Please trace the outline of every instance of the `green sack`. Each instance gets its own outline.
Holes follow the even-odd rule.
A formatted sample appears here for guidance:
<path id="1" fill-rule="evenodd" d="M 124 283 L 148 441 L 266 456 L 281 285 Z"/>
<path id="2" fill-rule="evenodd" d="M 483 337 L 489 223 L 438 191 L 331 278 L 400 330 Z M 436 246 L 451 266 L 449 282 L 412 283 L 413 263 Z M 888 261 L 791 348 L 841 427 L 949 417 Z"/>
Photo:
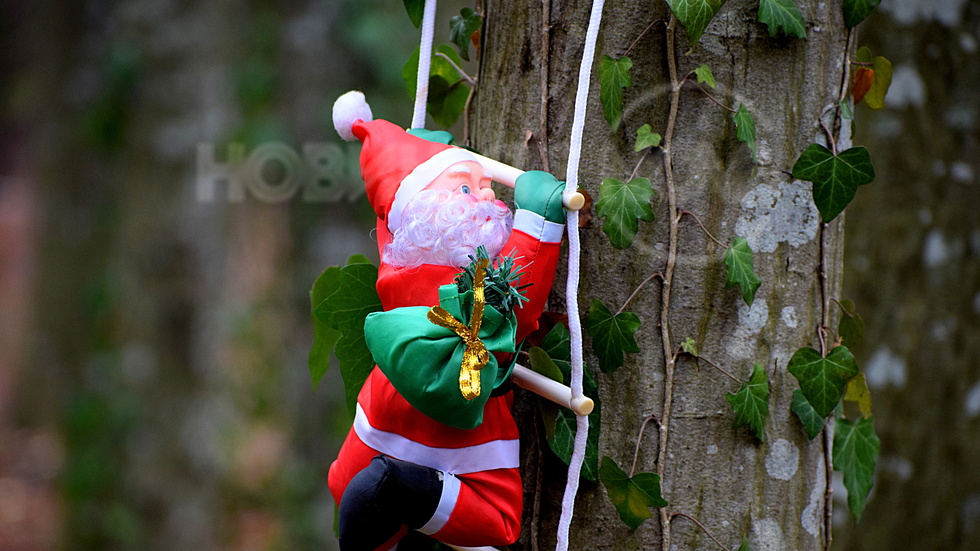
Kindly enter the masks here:
<path id="1" fill-rule="evenodd" d="M 459 387 L 459 374 L 465 348 L 464 340 L 451 330 L 432 323 L 427 317 L 429 307 L 403 307 L 384 312 L 376 312 L 368 315 L 364 325 L 366 343 L 376 363 L 398 392 L 414 407 L 424 414 L 444 424 L 461 429 L 471 429 L 481 425 L 483 418 L 483 410 L 493 390 L 506 380 L 513 366 L 500 367 L 493 353 L 512 353 L 516 351 L 516 316 L 511 312 L 505 316 L 488 304 L 484 310 L 479 336 L 490 353 L 490 360 L 480 372 L 480 395 L 472 400 L 464 399 Z M 464 316 L 464 304 L 472 305 L 472 290 L 460 294 L 456 285 L 446 285 L 439 288 L 440 305 L 454 317 L 468 326 L 470 311 Z"/>

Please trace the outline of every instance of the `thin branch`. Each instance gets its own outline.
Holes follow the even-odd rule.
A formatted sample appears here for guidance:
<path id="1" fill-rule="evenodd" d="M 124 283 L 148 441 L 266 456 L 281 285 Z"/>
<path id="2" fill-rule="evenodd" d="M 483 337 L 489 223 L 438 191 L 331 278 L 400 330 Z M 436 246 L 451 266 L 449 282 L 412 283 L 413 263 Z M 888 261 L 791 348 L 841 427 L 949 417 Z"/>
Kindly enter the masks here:
<path id="1" fill-rule="evenodd" d="M 654 415 L 651 415 L 646 418 L 641 426 L 638 436 L 636 445 L 635 450 L 633 462 L 631 467 L 630 476 L 631 479 L 634 475 L 635 471 L 638 460 L 640 446 L 645 428 L 648 422 L 652 421 L 659 422 Z"/>
<path id="2" fill-rule="evenodd" d="M 671 520 L 675 517 L 679 516 L 687 519 L 691 521 L 695 524 L 718 546 L 725 551 L 729 551 L 727 547 L 725 546 L 712 534 L 707 529 L 703 524 L 693 517 L 684 513 L 680 512 L 673 512 L 671 515 Z"/>
<path id="3" fill-rule="evenodd" d="M 709 360 L 699 355 L 694 356 L 697 361 L 703 361 L 709 365 L 722 373 L 740 385 L 740 386 L 744 384 L 744 381 L 730 373 L 716 364 Z"/>
<path id="4" fill-rule="evenodd" d="M 727 246 L 711 234 L 700 220 L 698 216 L 692 212 L 684 210 L 680 214 L 681 216 L 686 215 L 693 217 L 694 219 L 708 237 L 714 241 L 715 243 L 724 248 Z"/>
<path id="5" fill-rule="evenodd" d="M 463 143 L 469 145 L 470 145 L 470 123 L 471 101 L 476 92 L 477 86 L 471 87 L 466 100 L 463 111 L 464 119 L 464 128 Z"/>
<path id="6" fill-rule="evenodd" d="M 663 22 L 663 19 L 656 19 L 648 25 L 644 31 L 642 31 L 629 47 L 622 57 L 627 57 L 643 36 L 659 22 Z"/>
<path id="7" fill-rule="evenodd" d="M 630 302 L 646 284 L 656 277 L 663 279 L 663 275 L 659 272 L 655 272 L 644 280 L 641 284 L 637 286 L 637 287 L 624 303 L 614 315 L 614 317 L 617 316 L 624 311 L 626 307 Z"/>
<path id="8" fill-rule="evenodd" d="M 643 154 L 632 172 L 629 178 L 630 181 L 635 178 L 643 162 L 654 148 L 652 147 L 648 147 Z"/>
<path id="9" fill-rule="evenodd" d="M 850 312 L 838 299 L 831 296 L 829 300 L 837 304 L 839 308 L 843 311 L 844 314 L 851 318 L 855 317 L 855 314 Z"/>
<path id="10" fill-rule="evenodd" d="M 697 84 L 696 88 L 706 95 L 705 96 L 717 105 L 722 108 L 732 113 L 737 113 L 737 110 L 727 106 L 723 104 L 718 100 L 710 93 L 701 86 Z"/>
<path id="11" fill-rule="evenodd" d="M 672 14 L 666 30 L 666 46 L 671 92 L 668 120 L 662 147 L 665 173 L 665 184 L 669 217 L 669 234 L 667 258 L 663 276 L 660 323 L 662 346 L 665 364 L 663 412 L 660 419 L 660 438 L 657 465 L 657 474 L 663 479 L 665 472 L 668 444 L 669 426 L 673 394 L 675 363 L 669 328 L 670 298 L 672 279 L 677 255 L 679 219 L 672 162 L 672 143 L 679 107 L 681 85 L 678 79 L 675 42 L 676 17 Z M 661 508 L 659 514 L 661 529 L 662 549 L 667 550 L 671 549 L 670 536 L 670 519 L 666 510 Z"/>
<path id="12" fill-rule="evenodd" d="M 848 29 L 844 53 L 844 73 L 839 96 L 838 104 L 846 99 L 847 93 L 850 87 L 850 65 L 854 62 L 849 62 L 850 54 L 853 45 L 857 38 L 857 27 L 853 27 Z"/>
<path id="13" fill-rule="evenodd" d="M 441 57 L 450 63 L 451 66 L 459 73 L 461 77 L 465 80 L 471 85 L 475 87 L 477 83 L 475 77 L 472 77 L 469 75 L 461 68 L 449 57 L 447 55 L 440 52 L 438 52 L 434 55 Z"/>
<path id="14" fill-rule="evenodd" d="M 826 134 L 828 139 L 831 146 L 832 151 L 835 157 L 837 154 L 837 148 L 836 141 L 831 130 L 828 127 L 822 117 L 820 120 L 820 124 Z"/>
<path id="15" fill-rule="evenodd" d="M 823 438 L 825 469 L 825 491 L 824 504 L 825 508 L 824 521 L 824 526 L 825 538 L 824 547 L 825 551 L 832 551 L 833 497 L 833 476 L 834 476 L 832 456 L 834 433 L 834 421 L 832 417 L 823 428 Z"/>

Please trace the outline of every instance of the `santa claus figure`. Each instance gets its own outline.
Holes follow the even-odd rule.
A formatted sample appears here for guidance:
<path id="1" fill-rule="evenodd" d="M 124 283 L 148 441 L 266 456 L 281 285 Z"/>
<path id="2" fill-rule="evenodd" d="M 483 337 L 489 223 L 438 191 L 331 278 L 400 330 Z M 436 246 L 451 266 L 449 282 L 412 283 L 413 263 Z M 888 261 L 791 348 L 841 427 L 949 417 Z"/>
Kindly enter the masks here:
<path id="1" fill-rule="evenodd" d="M 360 92 L 343 95 L 334 107 L 334 121 L 341 136 L 363 142 L 360 164 L 368 198 L 377 215 L 377 237 L 381 261 L 377 289 L 385 312 L 366 323 L 367 342 L 377 363 L 360 392 L 353 426 L 329 472 L 329 487 L 339 506 L 340 547 L 345 551 L 406 547 L 418 532 L 455 546 L 508 545 L 518 540 L 522 507 L 518 431 L 511 412 L 513 398 L 507 374 L 518 345 L 536 326 L 553 283 L 565 218 L 561 197 L 564 185 L 547 172 L 526 172 L 515 181 L 515 213 L 497 199 L 490 185 L 493 176 L 473 153 L 447 144 L 451 138 L 446 132 L 406 131 L 384 120 L 373 120 Z M 478 247 L 484 247 L 491 261 L 500 254 L 511 255 L 522 269 L 520 283 L 526 301 L 507 319 L 486 318 L 493 329 L 490 364 L 484 371 L 479 399 L 445 398 L 437 386 L 442 373 L 459 374 L 460 362 L 437 354 L 410 353 L 408 348 L 428 341 L 430 328 L 441 330 L 423 317 L 426 308 L 447 303 L 447 287 L 476 256 Z M 407 319 L 415 319 L 423 334 L 406 336 Z M 400 374 L 390 376 L 389 364 L 396 364 Z"/>

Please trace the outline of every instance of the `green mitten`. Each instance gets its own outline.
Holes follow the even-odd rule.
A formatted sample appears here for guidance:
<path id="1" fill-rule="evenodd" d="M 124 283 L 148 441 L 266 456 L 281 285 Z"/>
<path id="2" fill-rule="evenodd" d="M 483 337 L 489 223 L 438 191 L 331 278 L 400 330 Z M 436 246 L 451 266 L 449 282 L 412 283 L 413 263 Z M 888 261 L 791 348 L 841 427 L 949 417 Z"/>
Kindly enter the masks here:
<path id="1" fill-rule="evenodd" d="M 557 179 L 550 173 L 539 171 L 527 171 L 516 179 L 514 197 L 517 208 L 527 210 L 543 216 L 547 221 L 557 223 L 565 223 L 565 215 L 562 202 L 562 194 L 565 184 Z"/>

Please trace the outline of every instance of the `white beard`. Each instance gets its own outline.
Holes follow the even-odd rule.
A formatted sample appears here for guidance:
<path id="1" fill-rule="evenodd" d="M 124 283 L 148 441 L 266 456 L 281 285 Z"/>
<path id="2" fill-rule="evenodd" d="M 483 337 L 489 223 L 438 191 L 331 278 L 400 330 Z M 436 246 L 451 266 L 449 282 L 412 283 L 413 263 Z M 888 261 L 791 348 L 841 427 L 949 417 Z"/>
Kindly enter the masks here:
<path id="1" fill-rule="evenodd" d="M 510 235 L 513 224 L 513 216 L 510 210 L 498 203 L 487 201 L 471 202 L 462 198 L 454 198 L 450 191 L 423 190 L 407 205 L 402 215 L 402 226 L 394 232 L 391 242 L 385 246 L 382 261 L 392 266 L 413 268 L 425 264 L 461 267 L 468 265 L 471 261 L 469 257 L 475 257 L 477 246 L 485 246 L 490 259 L 494 259 L 501 251 Z"/>

